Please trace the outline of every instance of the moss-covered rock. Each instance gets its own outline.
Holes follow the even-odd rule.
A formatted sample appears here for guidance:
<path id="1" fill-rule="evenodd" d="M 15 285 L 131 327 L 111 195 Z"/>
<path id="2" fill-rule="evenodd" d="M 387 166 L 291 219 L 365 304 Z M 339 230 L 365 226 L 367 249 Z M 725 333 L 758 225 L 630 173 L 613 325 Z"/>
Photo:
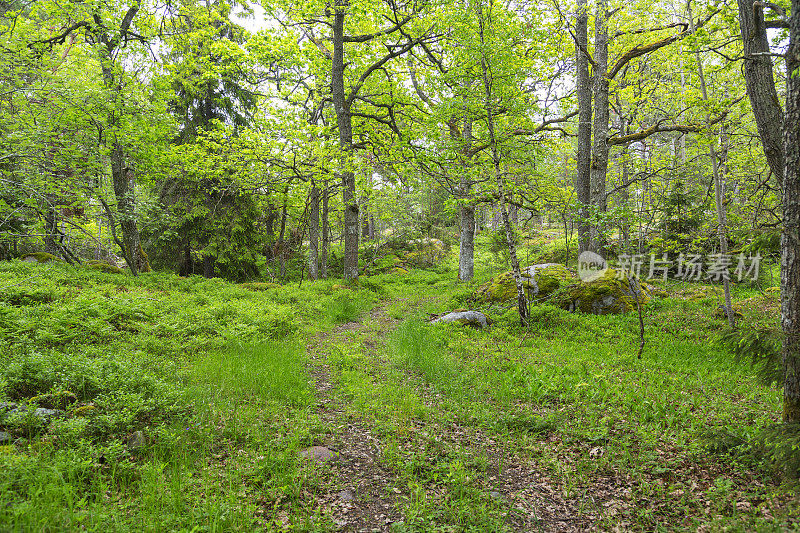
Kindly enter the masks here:
<path id="1" fill-rule="evenodd" d="M 90 268 L 104 272 L 109 273 L 120 274 L 124 274 L 124 270 L 116 266 L 104 261 L 98 260 L 90 260 L 84 262 L 84 265 Z"/>
<path id="2" fill-rule="evenodd" d="M 560 288 L 575 282 L 575 276 L 563 265 L 555 263 L 546 263 L 529 266 L 521 271 L 522 281 L 527 293 L 528 299 L 532 302 L 541 301 Z M 517 298 L 516 286 L 512 272 L 510 271 L 497 276 L 479 288 L 476 295 L 479 300 L 495 303 L 514 303 Z"/>
<path id="3" fill-rule="evenodd" d="M 400 270 L 401 270 L 407 273 L 408 271 L 404 258 L 404 252 L 396 252 L 392 250 L 386 250 L 389 252 L 381 255 L 371 264 L 367 265 L 363 271 L 365 275 L 384 273 L 395 273 Z"/>
<path id="4" fill-rule="evenodd" d="M 27 254 L 21 258 L 23 261 L 30 262 L 42 263 L 55 262 L 63 262 L 63 260 L 51 254 L 44 252 L 35 252 L 33 253 Z"/>
<path id="5" fill-rule="evenodd" d="M 79 407 L 75 409 L 72 413 L 74 417 L 89 417 L 95 415 L 99 411 L 98 407 L 94 404 L 88 404 Z"/>
<path id="6" fill-rule="evenodd" d="M 44 408 L 51 409 L 64 410 L 77 401 L 77 397 L 71 391 L 63 391 L 50 392 L 38 395 L 34 397 L 30 398 L 29 402 Z"/>
<path id="7" fill-rule="evenodd" d="M 637 309 L 637 297 L 640 304 L 644 305 L 651 299 L 651 293 L 649 287 L 638 282 L 635 278 L 631 279 L 613 269 L 607 269 L 605 273 L 597 279 L 590 282 L 580 281 L 566 287 L 553 296 L 554 303 L 563 309 L 573 312 L 577 311 L 599 315 L 610 314 L 619 314 Z"/>

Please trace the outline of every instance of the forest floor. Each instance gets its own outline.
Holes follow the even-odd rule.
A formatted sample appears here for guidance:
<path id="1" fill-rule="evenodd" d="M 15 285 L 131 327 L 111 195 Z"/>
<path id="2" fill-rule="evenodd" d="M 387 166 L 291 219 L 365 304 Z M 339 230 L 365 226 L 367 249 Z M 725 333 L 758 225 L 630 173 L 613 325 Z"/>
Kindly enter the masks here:
<path id="1" fill-rule="evenodd" d="M 364 323 L 348 322 L 316 336 L 308 348 L 311 355 L 310 372 L 314 379 L 319 402 L 318 415 L 333 431 L 317 437 L 317 445 L 334 451 L 333 457 L 316 460 L 322 475 L 331 480 L 330 488 L 316 502 L 337 526 L 349 531 L 405 530 L 408 519 L 420 522 L 407 525 L 417 531 L 438 513 L 451 513 L 453 519 L 484 515 L 490 520 L 482 525 L 494 529 L 503 525 L 515 531 L 585 531 L 592 528 L 593 513 L 578 513 L 581 501 L 565 500 L 556 482 L 541 472 L 534 462 L 519 457 L 499 440 L 472 426 L 448 420 L 447 413 L 441 412 L 436 392 L 413 378 L 394 373 L 387 353 L 386 336 L 396 330 L 399 321 L 388 316 L 383 305 L 372 309 Z M 381 388 L 402 386 L 407 394 L 413 394 L 430 414 L 431 422 L 419 421 L 401 437 L 384 434 L 369 413 L 380 413 L 383 395 L 370 395 L 371 405 L 355 410 L 344 387 L 353 378 L 343 379 L 340 372 L 343 366 L 353 372 L 363 372 L 362 386 Z M 478 461 L 480 466 L 473 479 L 458 479 L 458 472 L 440 472 L 442 479 L 429 471 L 437 468 L 438 456 L 429 457 L 425 452 L 432 448 L 463 457 L 470 463 Z M 394 469 L 384 464 L 383 452 L 387 435 L 403 460 L 430 461 Z M 344 346 L 354 349 L 356 365 L 351 366 L 342 350 Z M 335 353 L 333 365 L 328 360 L 331 353 Z"/>
<path id="2" fill-rule="evenodd" d="M 456 282 L 451 266 L 369 276 L 350 286 L 338 280 L 286 284 L 226 282 L 153 273 L 134 278 L 63 265 L 31 265 L 17 261 L 0 264 L 0 341 L 4 346 L 0 383 L 0 531 L 388 531 L 783 531 L 799 529 L 797 436 L 779 433 L 780 391 L 765 385 L 746 361 L 740 363 L 718 340 L 726 321 L 718 315 L 721 288 L 705 284 L 673 283 L 643 308 L 647 345 L 638 360 L 638 318 L 634 313 L 609 316 L 573 314 L 548 305 L 534 306 L 528 328 L 521 327 L 514 309 L 490 308 L 494 324 L 483 331 L 451 324 L 429 324 L 430 317 L 473 304 L 475 289 L 493 274 L 486 267 L 468 284 Z M 743 331 L 775 327 L 780 302 L 774 288 L 741 284 L 733 289 Z M 18 405 L 57 410 L 51 419 Z"/>

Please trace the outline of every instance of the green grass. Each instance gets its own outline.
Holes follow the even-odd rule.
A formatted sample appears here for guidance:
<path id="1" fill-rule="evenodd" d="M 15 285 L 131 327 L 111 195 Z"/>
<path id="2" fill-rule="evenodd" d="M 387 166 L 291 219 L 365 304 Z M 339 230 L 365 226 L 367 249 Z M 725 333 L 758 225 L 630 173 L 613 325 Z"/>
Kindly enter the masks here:
<path id="1" fill-rule="evenodd" d="M 16 442 L 0 448 L 0 530 L 202 531 L 250 531 L 254 529 L 334 530 L 335 526 L 317 500 L 346 482 L 298 461 L 299 449 L 339 438 L 352 422 L 366 425 L 374 438 L 379 461 L 393 473 L 384 490 L 398 496 L 403 523 L 392 526 L 397 531 L 513 531 L 523 518 L 512 497 L 492 498 L 493 481 L 511 462 L 524 463 L 546 475 L 558 498 L 576 501 L 575 518 L 596 515 L 600 529 L 663 530 L 785 530 L 798 527 L 793 481 L 782 478 L 781 467 L 796 461 L 795 435 L 780 437 L 768 431 L 780 418 L 780 391 L 763 386 L 753 370 L 716 341 L 726 322 L 713 314 L 722 299 L 719 287 L 671 282 L 664 287 L 669 294 L 644 306 L 647 345 L 638 360 L 638 316 L 579 316 L 548 305 L 533 307 L 529 328 L 521 328 L 515 310 L 493 309 L 494 326 L 480 331 L 447 324 L 428 325 L 427 316 L 469 306 L 475 288 L 503 269 L 488 252 L 479 254 L 475 281 L 458 283 L 451 267 L 376 275 L 347 286 L 334 279 L 289 286 L 240 286 L 217 280 L 155 273 L 133 278 L 60 264 L 33 265 L 16 262 L 0 263 L 0 400 L 46 404 L 65 400 L 65 416 L 49 425 L 21 416 L 0 421 Z M 777 327 L 777 294 L 742 283 L 732 289 L 745 329 Z M 343 411 L 334 422 L 322 421 L 311 374 L 323 364 L 331 376 L 330 401 Z M 535 242 L 523 251 L 532 257 L 560 245 Z M 136 430 L 145 434 L 146 446 L 130 450 L 127 441 Z M 312 353 L 306 351 L 313 334 L 325 333 Z M 368 313 L 377 304 L 385 311 Z"/>
<path id="2" fill-rule="evenodd" d="M 195 381 L 213 389 L 214 396 L 244 399 L 269 399 L 300 407 L 308 406 L 313 400 L 313 389 L 303 365 L 304 355 L 298 345 L 290 342 L 266 341 L 261 343 L 247 345 L 233 344 L 211 352 L 200 358 L 192 367 L 192 376 Z"/>

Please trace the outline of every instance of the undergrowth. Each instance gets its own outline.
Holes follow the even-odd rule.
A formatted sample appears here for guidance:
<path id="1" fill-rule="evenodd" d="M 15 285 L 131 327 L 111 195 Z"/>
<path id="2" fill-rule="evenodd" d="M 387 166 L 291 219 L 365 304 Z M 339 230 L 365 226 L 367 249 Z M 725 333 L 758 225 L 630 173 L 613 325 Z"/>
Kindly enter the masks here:
<path id="1" fill-rule="evenodd" d="M 575 519 L 591 518 L 600 530 L 782 530 L 796 528 L 793 488 L 782 476 L 799 472 L 797 429 L 779 425 L 780 393 L 760 382 L 748 358 L 774 370 L 774 338 L 757 333 L 777 328 L 777 293 L 742 284 L 733 288 L 743 334 L 726 336 L 725 319 L 714 315 L 722 296 L 718 286 L 669 282 L 643 309 L 647 341 L 642 359 L 637 359 L 638 318 L 634 313 L 612 316 L 576 315 L 550 305 L 532 306 L 528 327 L 521 327 L 515 309 L 492 309 L 494 325 L 484 330 L 428 322 L 429 316 L 473 305 L 474 289 L 504 268 L 488 253 L 478 254 L 476 279 L 466 284 L 454 279 L 453 253 L 432 268 L 396 268 L 347 284 L 337 279 L 281 285 L 260 282 L 237 285 L 218 280 L 153 273 L 134 278 L 61 264 L 0 263 L 0 403 L 0 429 L 8 434 L 0 444 L 0 530 L 198 531 L 331 530 L 336 528 L 314 498 L 336 490 L 332 480 L 300 461 L 298 451 L 343 431 L 352 421 L 370 426 L 382 461 L 396 476 L 404 520 L 396 531 L 510 531 L 521 515 L 514 494 L 492 497 L 496 478 L 508 457 L 537 470 L 557 497 L 578 502 Z M 342 420 L 321 422 L 311 370 L 323 363 L 331 373 L 331 400 L 343 406 Z M 525 238 L 519 254 L 534 261 L 557 258 L 566 248 L 535 236 Z M 319 353 L 306 353 L 311 334 L 337 331 Z M 368 312 L 378 304 L 397 327 Z M 36 414 L 36 409 L 57 410 L 48 419 Z"/>

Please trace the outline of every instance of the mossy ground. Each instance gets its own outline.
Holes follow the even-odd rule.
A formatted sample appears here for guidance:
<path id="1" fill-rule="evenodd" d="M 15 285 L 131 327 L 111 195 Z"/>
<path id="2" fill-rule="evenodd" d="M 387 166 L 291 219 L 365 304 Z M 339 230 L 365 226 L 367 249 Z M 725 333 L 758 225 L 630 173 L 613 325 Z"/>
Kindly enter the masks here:
<path id="1" fill-rule="evenodd" d="M 0 400 L 62 401 L 69 414 L 45 426 L 29 418 L 0 422 L 16 441 L 0 448 L 0 525 L 9 530 L 181 531 L 334 530 L 364 527 L 398 531 L 677 530 L 781 531 L 798 528 L 795 483 L 780 476 L 777 466 L 752 451 L 763 430 L 780 420 L 780 392 L 761 385 L 747 364 L 738 362 L 714 340 L 726 323 L 712 313 L 723 297 L 718 286 L 668 282 L 643 308 L 647 340 L 642 360 L 637 359 L 638 317 L 634 314 L 600 316 L 573 314 L 548 304 L 533 307 L 529 329 L 520 328 L 514 310 L 494 315 L 495 324 L 487 330 L 427 324 L 427 316 L 469 306 L 476 288 L 506 268 L 479 252 L 474 282 L 456 282 L 453 253 L 435 269 L 363 277 L 357 285 L 335 280 L 253 289 L 214 280 L 152 273 L 135 278 L 57 264 L 0 263 L 0 342 L 4 347 L 0 379 Z M 779 295 L 741 284 L 733 288 L 743 328 L 777 326 Z M 299 449 L 323 444 L 341 451 L 340 463 L 316 466 L 299 460 Z M 126 444 L 133 431 L 144 431 L 146 446 L 131 450 Z M 352 500 L 336 496 L 353 487 Z"/>

